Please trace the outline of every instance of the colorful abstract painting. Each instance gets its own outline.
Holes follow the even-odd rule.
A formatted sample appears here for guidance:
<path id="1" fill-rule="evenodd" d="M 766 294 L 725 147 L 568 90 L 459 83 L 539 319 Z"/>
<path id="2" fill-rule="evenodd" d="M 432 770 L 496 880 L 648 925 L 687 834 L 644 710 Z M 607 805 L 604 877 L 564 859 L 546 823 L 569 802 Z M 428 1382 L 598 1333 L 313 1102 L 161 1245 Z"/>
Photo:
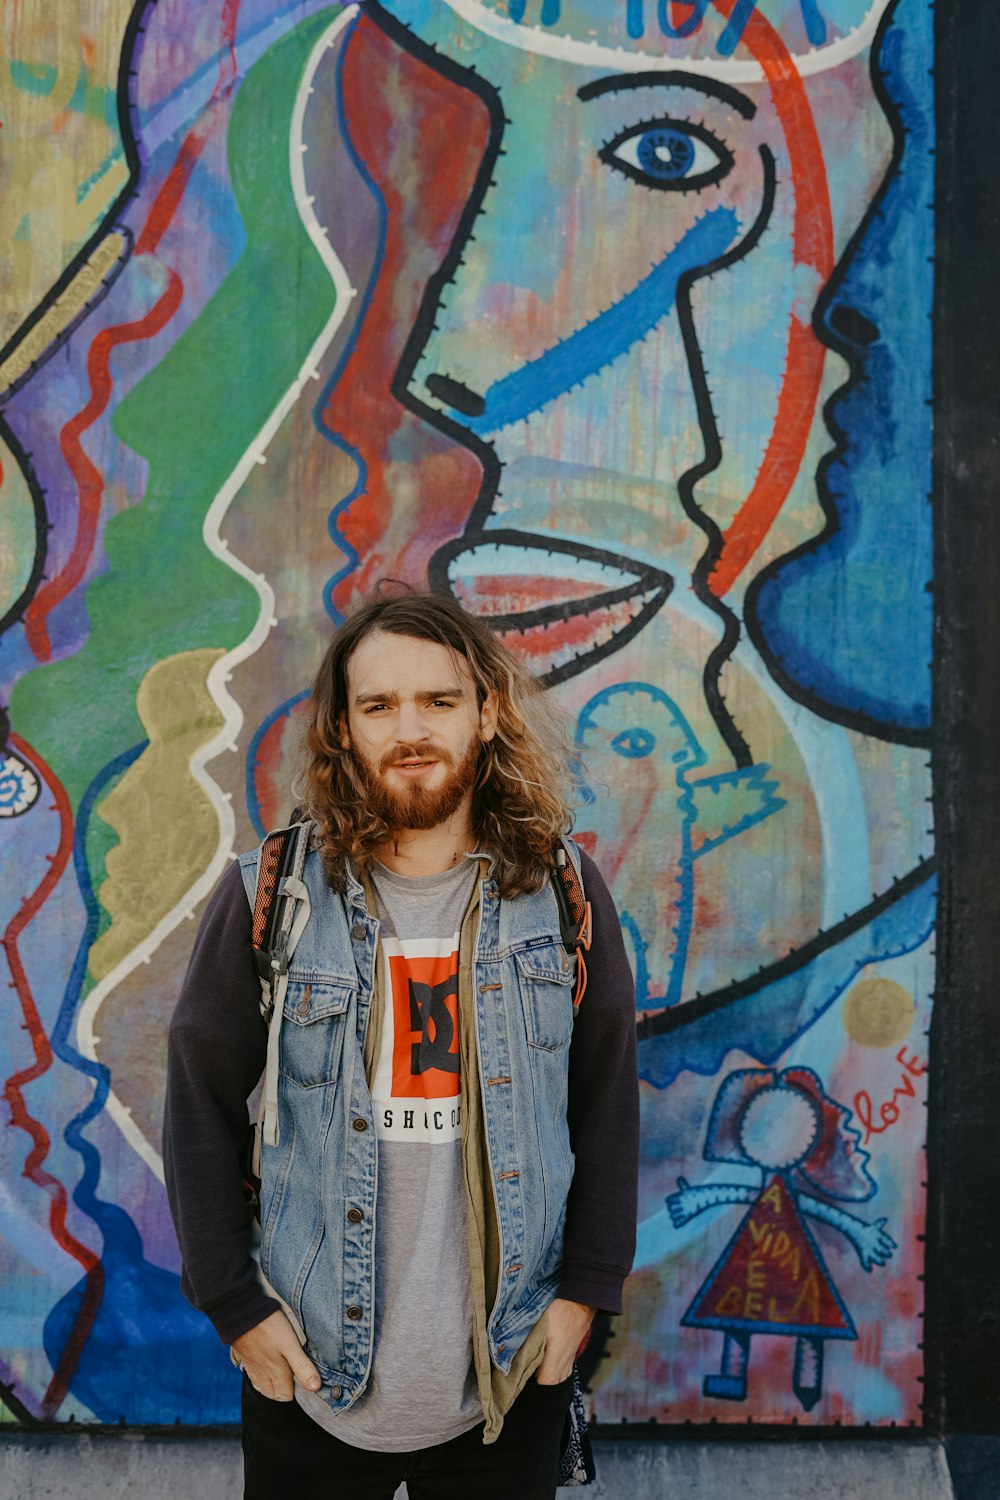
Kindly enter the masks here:
<path id="1" fill-rule="evenodd" d="M 0 466 L 0 914 L 6 999 L 0 1010 L 0 1390 L 5 1420 L 209 1424 L 238 1419 L 238 1380 L 208 1323 L 182 1300 L 160 1155 L 166 1031 L 200 911 L 228 860 L 286 817 L 302 706 L 321 648 L 353 602 L 385 575 L 456 595 L 530 662 L 570 721 L 584 769 L 576 829 L 613 888 L 636 977 L 643 1125 L 638 1252 L 622 1318 L 600 1320 L 585 1362 L 590 1409 L 600 1422 L 921 1423 L 926 1097 L 935 910 L 929 750 L 931 649 L 930 361 L 933 236 L 932 12 L 926 0 L 392 0 L 341 7 L 324 0 L 0 0 Z"/>

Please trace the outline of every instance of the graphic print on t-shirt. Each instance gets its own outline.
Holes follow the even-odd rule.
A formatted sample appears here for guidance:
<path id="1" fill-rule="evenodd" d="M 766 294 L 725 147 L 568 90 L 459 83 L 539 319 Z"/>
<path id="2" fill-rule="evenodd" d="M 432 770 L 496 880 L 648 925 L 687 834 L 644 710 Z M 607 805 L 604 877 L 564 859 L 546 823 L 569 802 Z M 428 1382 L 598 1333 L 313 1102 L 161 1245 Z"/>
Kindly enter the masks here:
<path id="1" fill-rule="evenodd" d="M 386 984 L 386 998 L 379 1056 L 372 1087 L 379 1139 L 395 1142 L 436 1143 L 458 1139 L 461 1122 L 461 1092 L 458 1015 L 458 959 L 459 933 L 449 937 L 403 941 L 383 936 Z"/>

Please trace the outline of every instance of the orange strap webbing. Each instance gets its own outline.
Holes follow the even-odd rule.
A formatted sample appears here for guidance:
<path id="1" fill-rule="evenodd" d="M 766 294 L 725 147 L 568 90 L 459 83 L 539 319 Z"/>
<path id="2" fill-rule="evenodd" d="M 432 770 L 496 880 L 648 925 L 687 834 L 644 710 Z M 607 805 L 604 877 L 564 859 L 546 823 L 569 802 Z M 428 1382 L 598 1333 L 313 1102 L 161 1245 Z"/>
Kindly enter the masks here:
<path id="1" fill-rule="evenodd" d="M 587 987 L 587 969 L 584 954 L 590 950 L 592 941 L 592 907 L 586 897 L 580 877 L 573 862 L 568 856 L 564 847 L 560 846 L 556 853 L 556 864 L 552 878 L 559 908 L 562 940 L 568 952 L 576 952 L 577 975 L 574 1006 L 579 1006 Z"/>

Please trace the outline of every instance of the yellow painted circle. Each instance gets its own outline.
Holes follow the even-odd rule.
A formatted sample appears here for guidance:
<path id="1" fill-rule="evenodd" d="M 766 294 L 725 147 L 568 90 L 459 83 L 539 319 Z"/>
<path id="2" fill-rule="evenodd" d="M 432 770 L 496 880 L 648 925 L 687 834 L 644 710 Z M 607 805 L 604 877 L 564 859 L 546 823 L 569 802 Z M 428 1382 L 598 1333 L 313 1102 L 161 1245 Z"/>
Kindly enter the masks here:
<path id="1" fill-rule="evenodd" d="M 861 980 L 851 988 L 846 998 L 843 1011 L 844 1026 L 850 1037 L 861 1045 L 877 1048 L 889 1047 L 903 1041 L 912 1025 L 915 1008 L 913 997 L 903 986 L 889 979 L 873 976 Z"/>

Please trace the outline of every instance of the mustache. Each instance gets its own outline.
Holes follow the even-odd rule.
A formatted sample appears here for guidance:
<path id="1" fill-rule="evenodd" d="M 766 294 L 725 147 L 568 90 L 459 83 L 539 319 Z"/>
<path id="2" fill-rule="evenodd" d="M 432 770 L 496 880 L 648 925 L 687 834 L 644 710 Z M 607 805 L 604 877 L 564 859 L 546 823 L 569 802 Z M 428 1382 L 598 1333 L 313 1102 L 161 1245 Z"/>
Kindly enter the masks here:
<path id="1" fill-rule="evenodd" d="M 407 760 L 432 759 L 439 760 L 447 766 L 454 765 L 454 758 L 450 752 L 433 744 L 424 744 L 419 746 L 399 746 L 386 753 L 379 762 L 379 772 L 385 772 L 394 765 Z"/>

